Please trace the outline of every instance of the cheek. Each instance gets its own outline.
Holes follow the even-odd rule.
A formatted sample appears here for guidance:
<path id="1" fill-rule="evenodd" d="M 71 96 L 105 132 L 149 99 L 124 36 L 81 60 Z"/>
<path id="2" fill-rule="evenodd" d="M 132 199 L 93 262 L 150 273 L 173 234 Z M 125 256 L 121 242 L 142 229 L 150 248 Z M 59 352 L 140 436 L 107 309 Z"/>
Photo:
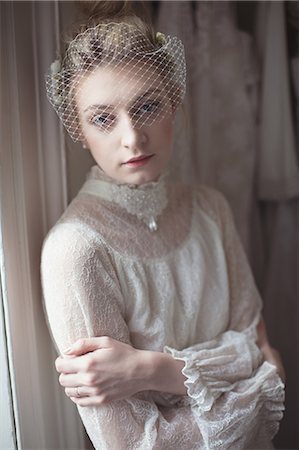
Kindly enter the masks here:
<path id="1" fill-rule="evenodd" d="M 162 124 L 161 135 L 161 141 L 163 141 L 164 145 L 171 148 L 172 147 L 173 135 L 173 122 L 172 120 L 168 120 L 164 123 Z"/>
<path id="2" fill-rule="evenodd" d="M 168 141 L 172 139 L 173 131 L 174 124 L 173 115 L 166 117 L 160 121 L 153 125 L 152 132 L 152 137 L 154 137 L 158 142 L 158 140 L 163 141 Z"/>
<path id="3" fill-rule="evenodd" d="M 87 134 L 89 135 L 86 135 L 87 142 L 88 142 L 90 150 L 91 149 L 98 149 L 96 148 L 101 147 L 101 139 L 100 139 L 92 134 Z"/>
<path id="4" fill-rule="evenodd" d="M 90 135 L 86 135 L 86 139 L 87 147 L 92 155 L 96 161 L 97 162 L 99 163 L 100 161 L 105 164 L 107 157 L 108 151 L 107 153 L 107 148 L 110 148 L 103 138 L 95 135 L 89 134 Z"/>
<path id="5" fill-rule="evenodd" d="M 110 135 L 99 132 L 99 130 L 95 129 L 89 129 L 85 134 L 85 138 L 89 148 L 92 152 L 102 154 L 100 153 L 105 153 L 105 149 L 109 148 L 113 145 L 112 140 Z"/>

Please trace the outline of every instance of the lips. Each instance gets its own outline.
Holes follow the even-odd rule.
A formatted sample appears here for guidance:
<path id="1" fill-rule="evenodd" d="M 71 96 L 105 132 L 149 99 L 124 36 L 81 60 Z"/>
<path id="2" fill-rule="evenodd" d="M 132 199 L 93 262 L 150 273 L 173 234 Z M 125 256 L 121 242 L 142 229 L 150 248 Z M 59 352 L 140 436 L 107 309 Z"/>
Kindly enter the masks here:
<path id="1" fill-rule="evenodd" d="M 134 157 L 124 163 L 125 164 L 132 163 L 144 160 L 149 158 L 153 156 L 153 154 L 149 155 L 141 155 L 137 157 Z"/>

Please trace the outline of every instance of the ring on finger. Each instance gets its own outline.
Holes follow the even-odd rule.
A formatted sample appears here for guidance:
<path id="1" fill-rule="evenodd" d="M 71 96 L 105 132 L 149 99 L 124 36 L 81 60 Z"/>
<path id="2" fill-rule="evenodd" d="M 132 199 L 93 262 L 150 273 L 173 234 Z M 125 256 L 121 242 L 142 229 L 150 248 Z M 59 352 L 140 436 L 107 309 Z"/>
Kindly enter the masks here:
<path id="1" fill-rule="evenodd" d="M 76 390 L 76 397 L 79 398 L 81 397 L 80 390 L 79 392 L 79 387 L 77 387 Z"/>

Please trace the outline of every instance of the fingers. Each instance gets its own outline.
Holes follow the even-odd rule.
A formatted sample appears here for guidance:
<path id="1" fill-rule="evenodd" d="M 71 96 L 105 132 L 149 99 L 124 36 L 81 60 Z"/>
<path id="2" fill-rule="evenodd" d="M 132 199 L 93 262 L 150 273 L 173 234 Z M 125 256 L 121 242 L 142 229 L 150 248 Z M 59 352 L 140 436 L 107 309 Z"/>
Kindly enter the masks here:
<path id="1" fill-rule="evenodd" d="M 107 403 L 109 400 L 103 395 L 94 395 L 96 396 L 77 397 L 72 397 L 71 395 L 70 399 L 76 404 L 83 407 L 90 406 L 98 406 Z"/>
<path id="2" fill-rule="evenodd" d="M 60 385 L 66 388 L 71 388 L 79 386 L 82 382 L 80 375 L 76 374 L 67 374 L 62 373 L 59 377 L 59 381 Z"/>
<path id="3" fill-rule="evenodd" d="M 97 373 L 93 373 L 77 372 L 79 373 L 69 374 L 61 373 L 59 377 L 59 383 L 64 387 L 74 387 L 82 385 L 84 386 L 91 387 L 97 386 L 101 380 L 98 376 L 98 374 Z M 103 380 L 102 383 L 103 385 L 105 382 L 105 380 L 103 384 Z"/>
<path id="4" fill-rule="evenodd" d="M 75 357 L 71 358 L 67 358 L 59 357 L 55 360 L 55 365 L 56 369 L 58 372 L 62 372 L 67 374 L 87 371 L 91 369 L 92 364 L 92 360 L 90 356 L 91 355 L 84 355 L 82 356 Z"/>
<path id="5" fill-rule="evenodd" d="M 64 350 L 63 353 L 66 355 L 75 355 L 77 356 L 82 355 L 100 348 L 107 348 L 111 346 L 113 341 L 116 341 L 112 338 L 107 336 L 103 336 L 99 337 L 85 338 L 77 340 L 72 346 Z"/>
<path id="6" fill-rule="evenodd" d="M 93 397 L 98 395 L 99 393 L 97 389 L 95 388 L 88 387 L 84 386 L 79 386 L 74 387 L 71 387 L 65 388 L 65 392 L 68 397 L 82 398 L 87 397 Z"/>

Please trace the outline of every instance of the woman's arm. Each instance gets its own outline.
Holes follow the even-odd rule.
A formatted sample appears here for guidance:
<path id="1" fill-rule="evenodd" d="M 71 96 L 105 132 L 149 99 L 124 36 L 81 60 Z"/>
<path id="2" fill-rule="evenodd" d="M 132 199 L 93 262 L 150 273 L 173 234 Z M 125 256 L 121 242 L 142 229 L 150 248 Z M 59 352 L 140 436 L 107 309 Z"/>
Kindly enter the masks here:
<path id="1" fill-rule="evenodd" d="M 112 400 L 126 398 L 140 391 L 153 390 L 178 395 L 187 395 L 187 389 L 184 383 L 187 379 L 182 372 L 184 361 L 178 360 L 167 353 L 135 349 L 129 345 L 120 342 L 109 337 L 96 337 L 87 339 L 81 339 L 64 352 L 69 358 L 58 357 L 56 361 L 56 370 L 61 373 L 59 379 L 60 383 L 65 389 L 66 394 L 77 404 L 83 406 L 98 405 Z M 265 361 L 275 365 L 280 376 L 284 381 L 285 373 L 279 355 L 269 344 L 263 319 L 262 318 L 257 328 L 258 340 L 257 344 L 264 356 Z M 80 390 L 80 398 L 76 397 L 78 386 Z"/>

